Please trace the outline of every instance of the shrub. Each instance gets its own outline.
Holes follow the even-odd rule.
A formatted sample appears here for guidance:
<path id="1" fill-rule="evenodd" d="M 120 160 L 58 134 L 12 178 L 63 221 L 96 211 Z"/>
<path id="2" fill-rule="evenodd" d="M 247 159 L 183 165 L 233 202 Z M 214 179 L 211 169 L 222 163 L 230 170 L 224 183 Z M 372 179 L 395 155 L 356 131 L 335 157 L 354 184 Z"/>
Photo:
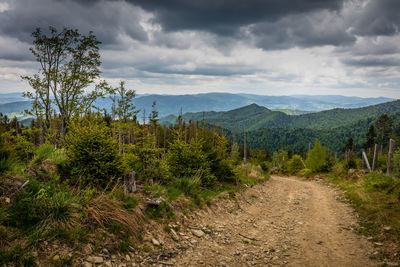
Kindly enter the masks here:
<path id="1" fill-rule="evenodd" d="M 377 168 L 381 170 L 381 171 L 385 173 L 387 170 L 387 154 L 383 153 L 378 153 L 378 155 Z"/>
<path id="2" fill-rule="evenodd" d="M 399 178 L 400 176 L 400 147 L 398 148 L 397 148 L 393 155 L 392 164 L 393 162 L 393 174 L 397 177 Z"/>
<path id="3" fill-rule="evenodd" d="M 160 160 L 162 153 L 162 149 L 152 147 L 148 145 L 143 146 L 139 145 L 130 145 L 125 147 L 125 152 L 123 157 L 126 164 L 130 169 L 134 170 L 138 175 L 138 177 L 148 181 L 148 180 L 152 179 L 157 181 L 164 177 L 165 172 L 162 165 L 160 165 L 161 161 Z"/>
<path id="4" fill-rule="evenodd" d="M 294 155 L 288 163 L 288 168 L 287 166 L 288 171 L 292 174 L 295 174 L 304 168 L 303 162 L 301 157 L 298 155 Z"/>
<path id="5" fill-rule="evenodd" d="M 298 175 L 309 178 L 310 177 L 311 177 L 313 173 L 312 170 L 305 168 L 307 169 L 303 169 L 298 172 Z"/>
<path id="6" fill-rule="evenodd" d="M 10 169 L 11 166 L 11 162 L 9 158 L 10 154 L 10 152 L 3 141 L 3 139 L 0 134 L 0 174 Z"/>
<path id="7" fill-rule="evenodd" d="M 271 169 L 271 163 L 267 161 L 262 161 L 260 165 L 263 171 L 269 173 Z"/>
<path id="8" fill-rule="evenodd" d="M 313 148 L 309 153 L 306 162 L 306 166 L 314 172 L 324 172 L 329 171 L 330 167 L 330 162 L 327 155 L 326 150 L 317 139 Z"/>
<path id="9" fill-rule="evenodd" d="M 365 176 L 364 177 L 364 185 L 368 190 L 375 191 L 379 191 L 387 189 L 393 185 L 394 184 L 394 180 L 390 177 L 380 173 L 374 172 L 372 172 Z"/>
<path id="10" fill-rule="evenodd" d="M 18 160 L 24 161 L 25 162 L 31 159 L 34 154 L 34 146 L 25 136 L 21 135 L 17 135 L 15 138 L 13 146 L 13 152 Z"/>
<path id="11" fill-rule="evenodd" d="M 188 177 L 200 177 L 201 183 L 203 186 L 210 187 L 216 183 L 217 179 L 214 173 L 211 172 L 211 166 L 217 171 L 221 173 L 223 169 L 223 165 L 216 166 L 216 164 L 221 164 L 221 161 L 217 160 L 213 163 L 208 160 L 207 155 L 202 148 L 203 140 L 193 140 L 189 143 L 179 140 L 177 140 L 171 144 L 168 152 L 165 158 L 168 174 L 174 179 Z M 232 173 L 228 172 L 227 175 L 234 175 L 233 170 Z M 225 170 L 229 168 L 226 164 Z"/>
<path id="12" fill-rule="evenodd" d="M 349 170 L 350 169 L 356 169 L 357 167 L 357 163 L 355 157 L 350 157 L 347 161 L 344 166 L 345 168 L 345 169 Z"/>
<path id="13" fill-rule="evenodd" d="M 334 165 L 333 164 L 332 170 L 336 175 L 340 175 L 343 176 L 347 174 L 347 170 L 344 163 L 342 162 L 337 161 Z"/>
<path id="14" fill-rule="evenodd" d="M 175 142 L 170 145 L 170 148 L 166 156 L 166 159 L 169 166 L 169 170 L 172 175 L 178 177 L 192 177 L 201 169 L 205 169 L 209 168 L 208 163 L 206 159 L 206 154 L 202 150 L 202 146 L 201 142 L 197 140 L 193 140 L 189 143 L 180 140 L 176 140 Z"/>
<path id="15" fill-rule="evenodd" d="M 122 177 L 125 170 L 123 162 L 118 149 L 118 143 L 113 139 L 109 128 L 102 124 L 94 124 L 87 126 L 80 126 L 76 125 L 72 127 L 66 138 L 67 150 L 67 157 L 71 167 L 71 174 L 74 178 L 74 181 L 78 181 L 81 185 L 92 185 L 96 187 L 105 187 L 110 184 L 118 178 Z"/>
<path id="16" fill-rule="evenodd" d="M 213 185 L 217 180 L 221 182 L 234 182 L 235 180 L 234 164 L 233 160 L 223 159 L 221 155 L 219 155 L 216 151 L 215 147 L 212 152 L 207 155 L 207 161 L 210 165 L 210 170 L 211 174 L 208 174 L 208 178 L 207 176 L 208 182 L 202 184 L 206 184 Z M 215 180 L 214 182 L 212 181 Z"/>

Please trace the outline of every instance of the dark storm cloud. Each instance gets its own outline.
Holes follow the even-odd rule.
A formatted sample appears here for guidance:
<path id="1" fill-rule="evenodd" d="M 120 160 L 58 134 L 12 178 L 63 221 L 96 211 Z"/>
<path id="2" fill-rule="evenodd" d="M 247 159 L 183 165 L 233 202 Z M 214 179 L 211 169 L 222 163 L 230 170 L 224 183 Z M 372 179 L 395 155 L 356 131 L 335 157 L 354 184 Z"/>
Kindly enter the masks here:
<path id="1" fill-rule="evenodd" d="M 208 31 L 224 35 L 230 35 L 237 31 L 238 27 L 263 21 L 273 21 L 285 16 L 292 14 L 306 13 L 315 10 L 325 9 L 334 10 L 340 9 L 342 0 L 282 0 L 278 1 L 274 0 L 204 0 L 200 1 L 184 0 L 172 0 L 168 1 L 162 0 L 130 0 L 128 1 L 156 14 L 156 21 L 160 23 L 165 31 L 194 30 L 199 30 Z"/>
<path id="2" fill-rule="evenodd" d="M 399 66 L 399 60 L 396 58 L 387 58 L 377 57 L 365 56 L 367 57 L 357 58 L 350 58 L 342 60 L 345 64 L 352 66 L 361 67 L 392 67 Z"/>
<path id="3" fill-rule="evenodd" d="M 400 0 L 373 0 L 366 2 L 365 6 L 358 10 L 354 10 L 353 14 L 349 14 L 348 20 L 352 29 L 352 33 L 359 35 L 371 36 L 384 35 L 393 35 L 399 33 L 400 23 L 400 18 L 399 14 L 400 10 Z"/>
<path id="4" fill-rule="evenodd" d="M 77 28 L 84 34 L 92 30 L 103 43 L 114 43 L 120 34 L 123 33 L 128 35 L 135 39 L 143 41 L 147 40 L 147 35 L 139 23 L 140 15 L 140 10 L 127 3 L 120 1 L 116 2 L 112 1 L 61 1 L 42 0 L 28 1 L 17 0 L 9 2 L 10 8 L 0 14 L 0 34 L 15 37 L 23 41 L 31 43 L 30 33 L 37 27 L 47 29 L 50 25 L 59 29 L 64 27 Z"/>
<path id="5" fill-rule="evenodd" d="M 338 57 L 337 61 L 352 68 L 397 66 L 399 62 L 389 57 L 399 54 L 400 0 L 228 0 L 33 0 L 8 0 L 9 8 L 0 14 L 0 59 L 20 61 L 33 59 L 28 50 L 32 42 L 30 34 L 36 27 L 47 28 L 48 26 L 77 28 L 83 34 L 92 31 L 103 44 L 102 49 L 103 61 L 106 72 L 118 76 L 118 69 L 123 68 L 127 77 L 132 70 L 132 75 L 139 76 L 146 72 L 164 75 L 173 74 L 219 76 L 230 76 L 262 73 L 269 67 L 260 62 L 252 55 L 275 53 L 270 50 L 284 50 L 296 47 L 312 49 L 316 47 L 331 46 L 336 48 L 333 57 Z M 241 55 L 239 51 L 247 51 L 249 59 Z"/>
<path id="6" fill-rule="evenodd" d="M 253 25 L 245 29 L 249 35 L 253 37 L 254 41 L 257 46 L 267 50 L 272 49 L 284 49 L 296 46 L 307 47 L 330 45 L 337 46 L 353 44 L 356 40 L 355 36 L 349 34 L 346 30 L 346 25 L 337 12 L 330 12 L 325 10 L 325 11 L 314 12 L 306 16 L 302 15 L 293 15 L 285 17 L 274 23 L 266 22 Z"/>

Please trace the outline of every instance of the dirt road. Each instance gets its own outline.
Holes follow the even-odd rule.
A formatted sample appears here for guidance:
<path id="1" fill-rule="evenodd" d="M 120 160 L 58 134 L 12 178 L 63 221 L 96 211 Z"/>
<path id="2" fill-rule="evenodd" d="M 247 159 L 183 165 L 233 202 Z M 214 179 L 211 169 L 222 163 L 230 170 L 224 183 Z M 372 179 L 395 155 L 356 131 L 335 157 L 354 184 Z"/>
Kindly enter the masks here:
<path id="1" fill-rule="evenodd" d="M 377 266 L 376 262 L 370 261 L 369 256 L 373 251 L 372 244 L 352 230 L 357 224 L 356 214 L 345 204 L 337 199 L 342 195 L 337 190 L 315 181 L 308 181 L 293 177 L 286 177 L 272 176 L 268 182 L 246 190 L 236 201 L 230 205 L 223 201 L 216 203 L 217 207 L 199 212 L 193 220 L 192 224 L 210 229 L 211 233 L 199 238 L 194 237 L 193 246 L 175 258 L 175 266 L 278 266 L 282 265 L 293 266 Z"/>

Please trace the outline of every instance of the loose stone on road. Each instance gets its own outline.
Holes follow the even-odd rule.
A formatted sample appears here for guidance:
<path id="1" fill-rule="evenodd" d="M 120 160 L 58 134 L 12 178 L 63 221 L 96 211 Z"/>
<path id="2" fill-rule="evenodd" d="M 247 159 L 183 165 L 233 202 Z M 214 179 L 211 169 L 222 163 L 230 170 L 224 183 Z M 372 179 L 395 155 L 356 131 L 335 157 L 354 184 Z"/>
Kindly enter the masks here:
<path id="1" fill-rule="evenodd" d="M 357 225 L 357 216 L 348 205 L 337 200 L 340 191 L 315 181 L 304 180 L 296 177 L 282 177 L 273 175 L 268 182 L 250 188 L 237 197 L 236 202 L 216 200 L 216 207 L 198 212 L 192 222 L 211 229 L 211 233 L 201 237 L 196 244 L 175 258 L 176 266 L 277 266 L 281 265 L 294 266 L 374 266 L 378 264 L 368 258 L 373 252 L 372 244 L 364 237 L 359 235 L 352 231 Z"/>

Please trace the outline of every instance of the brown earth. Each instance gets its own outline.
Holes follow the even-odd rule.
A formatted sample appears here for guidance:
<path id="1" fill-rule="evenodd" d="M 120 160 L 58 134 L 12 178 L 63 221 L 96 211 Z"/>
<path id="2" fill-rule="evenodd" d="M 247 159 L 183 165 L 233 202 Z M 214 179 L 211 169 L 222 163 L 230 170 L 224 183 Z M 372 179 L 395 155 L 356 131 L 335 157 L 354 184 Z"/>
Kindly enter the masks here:
<path id="1" fill-rule="evenodd" d="M 191 225 L 181 237 L 189 244 L 188 248 L 165 262 L 160 261 L 159 264 L 168 263 L 177 266 L 290 266 L 376 266 L 380 264 L 369 259 L 374 252 L 373 245 L 366 238 L 355 233 L 354 229 L 357 228 L 357 214 L 346 204 L 342 200 L 342 192 L 316 181 L 310 181 L 292 177 L 282 177 L 273 175 L 268 182 L 255 186 L 244 191 L 233 201 L 227 199 L 217 200 L 213 207 L 198 211 L 185 225 Z M 201 237 L 195 237 L 196 227 L 207 233 Z"/>

